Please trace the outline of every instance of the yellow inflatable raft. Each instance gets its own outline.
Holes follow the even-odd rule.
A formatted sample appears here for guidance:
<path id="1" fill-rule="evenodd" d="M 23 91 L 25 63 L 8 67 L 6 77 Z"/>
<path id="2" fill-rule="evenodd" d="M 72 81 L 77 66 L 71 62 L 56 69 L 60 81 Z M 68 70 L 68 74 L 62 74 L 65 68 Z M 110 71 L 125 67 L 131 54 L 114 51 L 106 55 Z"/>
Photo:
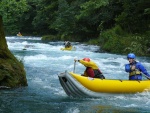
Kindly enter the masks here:
<path id="1" fill-rule="evenodd" d="M 77 97 L 101 97 L 103 93 L 116 94 L 126 94 L 142 92 L 150 90 L 150 80 L 137 81 L 135 80 L 114 80 L 102 79 L 86 77 L 82 76 L 78 74 L 72 73 L 74 72 L 70 72 L 68 73 L 67 71 L 58 75 L 59 79 L 60 82 L 63 88 L 68 96 Z"/>
<path id="2" fill-rule="evenodd" d="M 18 34 L 16 35 L 21 37 L 23 35 L 20 34 Z"/>
<path id="3" fill-rule="evenodd" d="M 61 48 L 61 50 L 62 50 L 65 51 L 63 50 L 70 51 L 75 51 L 76 49 L 76 47 L 71 46 L 66 48 Z"/>

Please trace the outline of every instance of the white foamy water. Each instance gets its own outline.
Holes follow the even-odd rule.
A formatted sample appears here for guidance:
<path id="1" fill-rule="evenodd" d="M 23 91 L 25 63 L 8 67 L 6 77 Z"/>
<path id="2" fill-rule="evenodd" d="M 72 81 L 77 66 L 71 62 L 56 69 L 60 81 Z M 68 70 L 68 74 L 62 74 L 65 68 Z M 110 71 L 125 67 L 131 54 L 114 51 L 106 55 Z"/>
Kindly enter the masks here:
<path id="1" fill-rule="evenodd" d="M 9 107 L 7 105 L 12 105 L 9 106 L 11 112 L 17 106 L 18 109 L 16 111 L 22 112 L 26 111 L 30 113 L 36 113 L 36 112 L 40 113 L 47 112 L 57 113 L 59 112 L 66 113 L 73 112 L 71 113 L 90 112 L 98 112 L 96 111 L 109 112 L 117 111 L 130 112 L 130 111 L 137 112 L 143 112 L 143 111 L 147 112 L 150 110 L 149 106 L 150 102 L 150 92 L 139 93 L 135 94 L 129 94 L 127 95 L 123 94 L 119 95 L 115 94 L 111 95 L 104 94 L 103 98 L 93 99 L 69 98 L 64 91 L 59 82 L 58 78 L 58 74 L 65 71 L 65 70 L 69 71 L 73 71 L 75 65 L 75 72 L 81 74 L 84 72 L 85 67 L 77 62 L 74 66 L 74 59 L 83 59 L 84 57 L 88 57 L 95 62 L 96 62 L 102 72 L 107 79 L 128 79 L 128 74 L 124 70 L 124 65 L 128 63 L 127 58 L 126 60 L 126 55 L 120 55 L 105 53 L 98 53 L 99 49 L 99 46 L 88 45 L 82 44 L 78 42 L 71 42 L 77 49 L 76 51 L 63 51 L 59 50 L 64 46 L 62 41 L 56 42 L 42 42 L 40 37 L 17 37 L 13 36 L 11 37 L 6 37 L 8 46 L 9 48 L 16 57 L 23 62 L 26 71 L 28 83 L 28 87 L 24 89 L 24 88 L 19 92 L 15 90 L 11 92 L 11 94 L 5 92 L 5 90 L 1 97 L 6 101 L 1 101 L 4 106 L 1 111 L 5 110 L 9 112 L 9 108 L 8 110 L 4 109 Z M 142 61 L 142 63 L 150 73 L 150 58 L 137 57 L 137 61 Z M 17 102 L 15 107 L 14 101 L 7 103 L 7 94 L 12 98 L 15 98 Z M 13 95 L 17 95 L 22 96 L 19 98 Z M 29 46 L 24 50 L 23 50 L 25 46 Z"/>

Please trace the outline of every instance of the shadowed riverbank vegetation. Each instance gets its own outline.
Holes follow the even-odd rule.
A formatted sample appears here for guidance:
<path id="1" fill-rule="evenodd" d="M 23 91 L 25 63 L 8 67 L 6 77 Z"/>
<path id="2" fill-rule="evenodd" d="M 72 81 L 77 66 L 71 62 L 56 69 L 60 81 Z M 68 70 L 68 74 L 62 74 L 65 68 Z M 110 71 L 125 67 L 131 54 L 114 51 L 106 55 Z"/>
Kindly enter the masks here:
<path id="1" fill-rule="evenodd" d="M 68 0 L 23 0 L 22 1 L 12 0 L 10 3 L 9 0 L 2 0 L 0 5 L 1 7 L 0 12 L 3 18 L 5 30 L 7 35 L 16 35 L 20 31 L 25 37 L 26 35 L 43 36 L 42 40 L 64 40 L 77 41 L 86 43 L 91 44 L 95 44 L 101 47 L 104 51 L 112 53 L 122 54 L 126 54 L 129 52 L 133 52 L 138 55 L 146 56 L 150 56 L 150 6 L 149 8 L 150 1 L 148 0 L 142 1 L 144 0 L 99 0 L 95 1 L 91 0 L 76 0 L 72 1 Z"/>

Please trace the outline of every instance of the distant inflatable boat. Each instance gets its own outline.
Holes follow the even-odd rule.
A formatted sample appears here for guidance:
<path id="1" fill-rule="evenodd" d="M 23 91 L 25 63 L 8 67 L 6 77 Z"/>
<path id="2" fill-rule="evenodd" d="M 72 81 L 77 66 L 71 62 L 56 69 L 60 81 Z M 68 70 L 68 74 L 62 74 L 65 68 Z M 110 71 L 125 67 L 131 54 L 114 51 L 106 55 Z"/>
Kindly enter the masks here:
<path id="1" fill-rule="evenodd" d="M 17 36 L 23 36 L 21 34 L 17 34 Z"/>
<path id="2" fill-rule="evenodd" d="M 72 73 L 74 72 L 70 72 L 68 73 L 67 71 L 63 73 L 61 73 L 58 75 L 60 83 L 67 95 L 73 97 L 100 97 L 104 94 L 128 94 L 142 92 L 150 90 L 150 80 L 137 81 L 135 80 L 116 80 L 102 79 L 86 77 L 82 76 L 78 74 Z"/>
<path id="3" fill-rule="evenodd" d="M 76 47 L 72 46 L 71 47 L 63 48 L 60 49 L 63 51 L 76 51 Z"/>

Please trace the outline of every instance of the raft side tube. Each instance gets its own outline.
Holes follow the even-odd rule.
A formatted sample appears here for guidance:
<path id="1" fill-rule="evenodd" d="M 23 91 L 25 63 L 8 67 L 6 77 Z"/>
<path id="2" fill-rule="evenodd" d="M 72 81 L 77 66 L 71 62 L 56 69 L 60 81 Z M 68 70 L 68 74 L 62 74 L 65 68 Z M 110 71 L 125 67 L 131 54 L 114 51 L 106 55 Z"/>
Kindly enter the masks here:
<path id="1" fill-rule="evenodd" d="M 72 82 L 63 75 L 59 76 L 59 80 L 60 80 L 60 82 L 64 90 L 65 90 L 66 93 L 68 96 L 71 96 L 71 97 L 84 97 L 80 95 L 85 95 L 80 90 L 78 90 L 78 88 L 74 84 L 72 84 Z M 85 96 L 84 96 L 85 97 Z"/>
<path id="2" fill-rule="evenodd" d="M 59 82 L 64 85 L 61 86 L 63 87 L 65 91 L 68 96 L 77 97 L 97 97 L 95 98 L 100 97 L 106 94 L 104 93 L 100 93 L 94 92 L 89 90 L 83 86 L 74 78 L 66 71 L 66 72 L 62 74 L 62 73 L 57 76 L 61 79 L 58 79 L 62 81 Z M 64 82 L 63 79 L 60 78 L 65 77 L 66 77 L 67 81 L 68 82 Z M 78 92 L 78 95 L 75 94 Z"/>

